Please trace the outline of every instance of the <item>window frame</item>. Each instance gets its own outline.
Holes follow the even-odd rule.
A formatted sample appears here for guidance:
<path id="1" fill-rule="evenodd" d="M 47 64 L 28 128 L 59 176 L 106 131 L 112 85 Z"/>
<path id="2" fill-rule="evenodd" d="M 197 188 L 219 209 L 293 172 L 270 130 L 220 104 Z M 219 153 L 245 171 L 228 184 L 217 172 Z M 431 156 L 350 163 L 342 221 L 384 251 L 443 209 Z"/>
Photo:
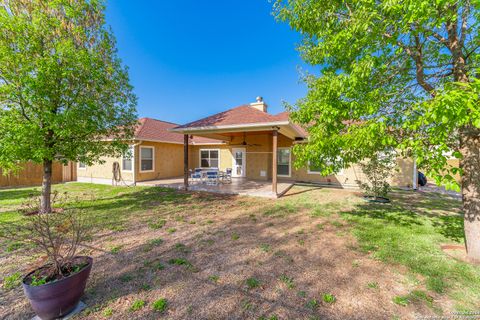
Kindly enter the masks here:
<path id="1" fill-rule="evenodd" d="M 78 161 L 77 166 L 78 170 L 86 170 L 87 168 L 87 167 L 86 163 L 84 163 L 80 161 Z M 82 167 L 81 164 L 85 165 Z"/>
<path id="2" fill-rule="evenodd" d="M 289 171 L 288 175 L 286 175 L 278 174 L 278 162 L 280 157 L 277 154 L 277 164 L 276 162 L 277 170 L 277 177 L 291 177 L 291 165 L 292 155 L 291 148 L 289 147 L 278 147 L 277 149 L 277 153 L 281 150 L 289 150 L 289 161 L 288 165 L 289 167 Z"/>
<path id="3" fill-rule="evenodd" d="M 129 145 L 128 152 L 130 152 L 130 159 L 125 159 L 125 155 L 122 155 L 122 162 L 121 160 L 122 166 L 122 171 L 127 172 L 133 172 L 134 168 L 134 148 L 136 148 L 132 145 Z M 129 170 L 124 168 L 124 160 L 130 160 L 131 162 L 131 169 Z"/>
<path id="4" fill-rule="evenodd" d="M 153 146 L 140 146 L 139 154 L 139 172 L 143 173 L 154 172 L 155 170 L 155 147 Z M 142 149 L 151 149 L 152 151 L 152 169 L 150 170 L 143 170 L 142 167 L 142 160 L 144 160 L 142 157 Z M 144 159 L 147 160 L 151 160 L 149 159 Z"/>
<path id="5" fill-rule="evenodd" d="M 216 167 L 203 167 L 202 164 L 202 157 L 201 155 L 202 151 L 208 151 L 209 153 L 209 158 L 208 156 L 209 161 L 211 159 L 210 154 L 211 151 L 217 151 L 218 155 L 218 165 L 216 168 L 220 170 L 220 160 L 221 156 L 220 153 L 220 149 L 199 149 L 199 168 L 205 169 L 209 169 L 214 168 Z"/>

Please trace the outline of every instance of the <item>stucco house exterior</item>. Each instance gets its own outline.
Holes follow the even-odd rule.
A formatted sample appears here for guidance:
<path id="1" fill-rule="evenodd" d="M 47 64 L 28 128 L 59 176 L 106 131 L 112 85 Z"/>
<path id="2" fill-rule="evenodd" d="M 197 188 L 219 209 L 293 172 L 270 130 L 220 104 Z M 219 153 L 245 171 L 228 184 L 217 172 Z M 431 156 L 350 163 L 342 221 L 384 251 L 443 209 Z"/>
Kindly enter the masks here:
<path id="1" fill-rule="evenodd" d="M 77 163 L 77 181 L 105 184 L 132 185 L 138 182 L 164 178 L 177 177 L 183 175 L 183 143 L 183 135 L 168 130 L 178 126 L 178 124 L 149 118 L 141 118 L 135 132 L 134 139 L 130 144 L 129 152 L 122 157 L 105 157 L 101 158 L 102 162 L 89 166 L 83 163 Z M 211 147 L 222 143 L 219 141 L 198 137 L 199 138 L 190 139 L 189 144 L 193 146 L 202 145 L 206 143 Z M 116 175 L 118 179 L 114 179 L 114 162 L 117 166 L 118 170 Z"/>
<path id="2" fill-rule="evenodd" d="M 344 169 L 334 175 L 322 176 L 317 168 L 308 167 L 296 169 L 293 166 L 294 156 L 292 152 L 293 143 L 299 143 L 308 137 L 305 130 L 290 121 L 288 112 L 273 114 L 268 113 L 268 106 L 260 96 L 256 102 L 239 106 L 225 111 L 193 122 L 170 129 L 171 132 L 179 133 L 189 138 L 193 136 L 219 140 L 223 142 L 215 145 L 201 144 L 190 144 L 191 139 L 184 139 L 184 144 L 188 144 L 184 157 L 184 185 L 188 188 L 188 173 L 190 169 L 217 167 L 221 170 L 233 168 L 232 176 L 245 179 L 272 181 L 272 194 L 277 195 L 277 181 L 307 182 L 346 187 L 356 187 L 358 180 L 363 181 L 364 177 L 359 167 L 355 165 Z M 393 186 L 410 188 L 415 187 L 417 173 L 412 159 L 397 158 L 398 170 L 390 181 Z"/>

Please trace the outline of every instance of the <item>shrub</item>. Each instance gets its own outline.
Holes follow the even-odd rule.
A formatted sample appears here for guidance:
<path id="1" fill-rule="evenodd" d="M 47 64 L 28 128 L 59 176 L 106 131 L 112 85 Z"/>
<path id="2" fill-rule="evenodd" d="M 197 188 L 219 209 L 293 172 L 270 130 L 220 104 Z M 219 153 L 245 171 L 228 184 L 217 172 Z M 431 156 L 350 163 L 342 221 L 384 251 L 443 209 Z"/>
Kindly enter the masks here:
<path id="1" fill-rule="evenodd" d="M 318 306 L 319 303 L 318 302 L 316 299 L 312 299 L 310 300 L 306 303 L 306 307 L 312 310 L 315 310 Z"/>
<path id="2" fill-rule="evenodd" d="M 322 298 L 324 302 L 329 303 L 330 303 L 330 304 L 335 302 L 336 301 L 336 297 L 332 294 L 328 293 L 324 294 L 323 294 Z"/>
<path id="3" fill-rule="evenodd" d="M 76 258 L 76 256 L 79 246 L 89 238 L 90 226 L 88 225 L 84 211 L 78 208 L 71 208 L 55 209 L 53 213 L 40 213 L 40 198 L 37 196 L 32 196 L 23 204 L 20 212 L 24 217 L 18 222 L 5 223 L 0 226 L 0 238 L 4 238 L 19 243 L 26 244 L 25 248 L 32 247 L 47 257 L 47 261 L 44 267 L 37 269 L 27 281 L 28 284 L 39 285 L 61 279 L 71 274 L 79 271 L 88 264 L 85 260 Z M 65 193 L 59 198 L 58 193 L 54 193 L 52 200 L 53 205 L 65 205 L 69 199 Z"/>
<path id="4" fill-rule="evenodd" d="M 19 286 L 21 282 L 21 276 L 20 272 L 17 272 L 13 274 L 4 278 L 3 283 L 3 288 L 6 290 L 11 290 Z"/>
<path id="5" fill-rule="evenodd" d="M 293 289 L 295 286 L 293 279 L 285 275 L 281 275 L 280 278 L 280 279 L 289 289 Z"/>
<path id="6" fill-rule="evenodd" d="M 103 314 L 105 317 L 109 317 L 113 315 L 113 309 L 109 307 L 108 307 L 104 309 Z"/>
<path id="7" fill-rule="evenodd" d="M 394 303 L 403 306 L 407 306 L 409 303 L 410 302 L 407 296 L 395 296 L 392 300 Z"/>
<path id="8" fill-rule="evenodd" d="M 168 306 L 168 301 L 164 298 L 157 300 L 154 302 L 153 303 L 153 309 L 158 312 L 162 312 L 166 311 L 166 310 Z"/>
<path id="9" fill-rule="evenodd" d="M 252 289 L 258 287 L 260 285 L 260 281 L 257 279 L 253 277 L 246 279 L 246 283 L 249 289 Z"/>
<path id="10" fill-rule="evenodd" d="M 143 300 L 135 300 L 131 306 L 130 306 L 129 310 L 133 312 L 142 309 L 145 305 L 145 301 Z"/>
<path id="11" fill-rule="evenodd" d="M 380 152 L 373 155 L 370 159 L 360 162 L 359 164 L 365 176 L 367 181 L 364 182 L 358 181 L 359 187 L 365 191 L 366 195 L 377 197 L 386 197 L 391 190 L 391 187 L 387 180 L 393 175 L 396 165 L 395 161 L 396 153 L 388 151 L 380 153 Z"/>

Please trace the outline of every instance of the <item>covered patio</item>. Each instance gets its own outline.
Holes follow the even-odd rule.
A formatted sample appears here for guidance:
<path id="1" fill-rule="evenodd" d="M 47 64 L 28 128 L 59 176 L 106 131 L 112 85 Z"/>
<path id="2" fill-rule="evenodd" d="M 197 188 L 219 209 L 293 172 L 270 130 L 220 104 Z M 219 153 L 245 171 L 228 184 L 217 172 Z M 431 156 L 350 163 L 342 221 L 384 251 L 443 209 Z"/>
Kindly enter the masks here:
<path id="1" fill-rule="evenodd" d="M 183 190 L 196 190 L 265 196 L 275 198 L 282 195 L 293 184 L 291 148 L 295 141 L 302 141 L 305 137 L 305 132 L 289 121 L 289 116 L 286 112 L 275 115 L 267 113 L 267 106 L 260 96 L 255 103 L 244 105 L 174 128 L 170 130 L 184 135 L 184 165 Z M 217 170 L 222 173 L 231 171 L 232 183 L 212 186 L 192 183 L 191 173 L 199 170 Z M 192 136 L 219 140 L 217 145 L 205 146 L 189 145 Z"/>
<path id="2" fill-rule="evenodd" d="M 188 190 L 210 192 L 224 194 L 241 195 L 271 198 L 276 198 L 281 196 L 287 192 L 294 184 L 292 181 L 277 181 L 277 191 L 275 194 L 272 190 L 272 181 L 251 180 L 246 178 L 232 178 L 231 183 L 220 183 L 216 185 L 209 185 L 197 182 L 188 184 Z M 171 188 L 181 190 L 185 190 L 184 177 L 177 177 L 175 178 L 154 180 L 148 181 L 138 182 L 137 185 L 144 186 L 153 186 Z"/>

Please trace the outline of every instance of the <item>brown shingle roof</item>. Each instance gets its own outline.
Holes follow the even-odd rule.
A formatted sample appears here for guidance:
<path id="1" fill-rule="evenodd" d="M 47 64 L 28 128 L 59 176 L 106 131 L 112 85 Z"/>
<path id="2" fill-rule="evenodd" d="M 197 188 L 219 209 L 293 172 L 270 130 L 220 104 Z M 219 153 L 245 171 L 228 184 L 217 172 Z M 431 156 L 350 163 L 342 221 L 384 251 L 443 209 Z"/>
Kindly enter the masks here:
<path id="1" fill-rule="evenodd" d="M 242 105 L 223 112 L 218 113 L 214 115 L 177 127 L 177 129 L 204 127 L 247 124 L 275 122 L 280 121 L 288 121 L 288 112 L 283 112 L 277 115 L 272 115 L 257 109 L 248 105 Z"/>
<path id="2" fill-rule="evenodd" d="M 175 143 L 179 143 L 183 144 L 183 134 L 181 134 L 169 131 L 169 130 L 178 126 L 178 124 L 173 123 L 154 119 L 150 118 L 142 118 L 138 120 L 139 124 L 135 131 L 135 139 L 142 140 L 148 140 L 162 142 Z M 200 137 L 194 137 L 189 142 L 198 143 L 217 143 L 222 142 L 218 140 Z"/>

